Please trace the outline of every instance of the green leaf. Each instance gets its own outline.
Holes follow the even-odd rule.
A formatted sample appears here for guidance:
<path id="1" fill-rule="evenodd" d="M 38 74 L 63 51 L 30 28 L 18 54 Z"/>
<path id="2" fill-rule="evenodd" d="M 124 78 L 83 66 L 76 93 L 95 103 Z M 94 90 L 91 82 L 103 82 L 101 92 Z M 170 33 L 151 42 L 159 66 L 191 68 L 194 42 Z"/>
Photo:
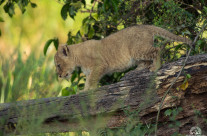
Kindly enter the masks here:
<path id="1" fill-rule="evenodd" d="M 176 46 L 175 49 L 176 51 L 182 47 L 182 44 L 180 44 Z"/>
<path id="2" fill-rule="evenodd" d="M 81 7 L 83 3 L 79 1 L 75 3 L 71 3 L 71 7 L 72 5 L 74 7 L 76 11 L 81 8 Z"/>
<path id="3" fill-rule="evenodd" d="M 34 3 L 30 2 L 30 4 L 32 8 L 36 8 L 37 7 L 36 3 Z"/>
<path id="4" fill-rule="evenodd" d="M 190 76 L 192 75 L 188 74 L 185 76 L 189 79 L 192 77 Z"/>
<path id="5" fill-rule="evenodd" d="M 109 0 L 104 0 L 103 9 L 103 10 L 105 13 L 108 8 L 109 6 Z"/>
<path id="6" fill-rule="evenodd" d="M 194 111 L 195 115 L 200 116 L 201 116 L 201 112 L 200 111 L 195 109 Z"/>
<path id="7" fill-rule="evenodd" d="M 204 7 L 204 11 L 207 15 L 207 7 L 205 5 Z"/>
<path id="8" fill-rule="evenodd" d="M 55 39 L 51 39 L 47 41 L 44 47 L 44 51 L 43 49 L 44 55 L 46 55 L 46 53 L 48 49 L 48 48 L 53 41 Z"/>
<path id="9" fill-rule="evenodd" d="M 178 113 L 179 112 L 183 111 L 183 108 L 182 107 L 178 107 L 177 111 L 178 109 Z"/>
<path id="10" fill-rule="evenodd" d="M 4 22 L 3 18 L 1 16 L 0 18 L 0 22 Z"/>
<path id="11" fill-rule="evenodd" d="M 63 96 L 68 96 L 69 94 L 69 92 L 67 88 L 62 89 L 62 93 L 61 91 L 62 95 Z"/>
<path id="12" fill-rule="evenodd" d="M 170 109 L 167 110 L 163 113 L 167 116 L 170 116 L 172 114 L 172 110 Z"/>
<path id="13" fill-rule="evenodd" d="M 90 27 L 86 24 L 82 25 L 82 26 L 80 30 L 81 35 L 87 34 L 88 32 L 88 28 Z"/>
<path id="14" fill-rule="evenodd" d="M 82 22 L 83 25 L 82 26 L 80 30 L 81 35 L 86 34 L 88 34 L 89 38 L 92 38 L 94 35 L 95 30 L 94 30 L 92 26 L 94 25 L 95 21 L 95 19 L 94 18 L 89 16 L 89 17 L 84 18 Z"/>
<path id="15" fill-rule="evenodd" d="M 69 45 L 73 44 L 73 39 L 71 33 L 71 32 L 68 33 L 68 37 L 67 44 Z"/>
<path id="16" fill-rule="evenodd" d="M 18 5 L 22 13 L 23 14 L 26 10 L 24 5 L 22 1 L 20 1 L 22 0 L 18 1 Z"/>
<path id="17" fill-rule="evenodd" d="M 77 72 L 76 71 L 72 74 L 71 79 L 72 84 L 73 83 L 77 76 Z"/>
<path id="18" fill-rule="evenodd" d="M 111 0 L 113 8 L 114 8 L 115 13 L 118 13 L 118 1 L 116 0 Z"/>
<path id="19" fill-rule="evenodd" d="M 92 17 L 90 17 L 88 21 L 88 25 L 89 24 L 93 25 L 95 23 L 95 19 Z"/>
<path id="20" fill-rule="evenodd" d="M 84 18 L 82 22 L 82 24 L 84 24 L 90 19 L 90 15 L 89 17 Z"/>
<path id="21" fill-rule="evenodd" d="M 172 124 L 169 124 L 168 127 L 171 128 L 176 127 Z"/>
<path id="22" fill-rule="evenodd" d="M 6 0 L 0 0 L 0 6 L 4 1 Z"/>
<path id="23" fill-rule="evenodd" d="M 15 2 L 18 4 L 18 5 L 22 13 L 23 14 L 26 10 L 25 6 L 26 7 L 29 3 L 28 0 L 19 0 Z"/>
<path id="24" fill-rule="evenodd" d="M 80 33 L 80 32 L 79 30 L 76 34 L 75 38 L 75 42 L 78 43 L 82 42 L 82 37 Z"/>
<path id="25" fill-rule="evenodd" d="M 5 12 L 9 14 L 10 17 L 14 16 L 12 15 L 15 14 L 14 8 L 14 4 L 9 2 L 8 2 L 3 6 L 5 7 L 3 7 Z"/>
<path id="26" fill-rule="evenodd" d="M 179 127 L 181 125 L 180 121 L 176 121 L 175 124 L 175 126 Z"/>
<path id="27" fill-rule="evenodd" d="M 88 37 L 91 38 L 94 36 L 95 32 L 94 28 L 92 27 L 91 27 L 88 33 Z"/>
<path id="28" fill-rule="evenodd" d="M 71 5 L 67 3 L 67 4 L 64 5 L 61 10 L 61 15 L 64 20 L 68 19 L 67 18 L 67 13 L 69 10 L 70 6 Z"/>
<path id="29" fill-rule="evenodd" d="M 69 15 L 73 20 L 74 18 L 74 17 L 76 14 L 76 8 L 74 6 L 70 6 L 69 9 Z"/>
<path id="30" fill-rule="evenodd" d="M 58 38 L 54 38 L 53 41 L 54 45 L 57 51 L 59 45 L 59 41 Z"/>
<path id="31" fill-rule="evenodd" d="M 67 87 L 65 88 L 63 88 L 61 92 L 62 94 L 62 96 L 69 96 L 77 93 L 71 88 Z"/>
<path id="32" fill-rule="evenodd" d="M 29 3 L 29 1 L 27 0 L 19 0 L 21 1 L 23 6 L 26 7 Z"/>
<path id="33" fill-rule="evenodd" d="M 84 9 L 86 7 L 86 3 L 85 0 L 81 0 L 81 1 L 84 5 Z"/>
<path id="34" fill-rule="evenodd" d="M 63 91 L 61 92 L 62 94 L 62 96 L 69 96 L 69 91 L 65 88 L 61 90 Z"/>
<path id="35" fill-rule="evenodd" d="M 74 87 L 73 85 L 73 90 L 77 90 L 78 86 L 76 84 Z"/>
<path id="36" fill-rule="evenodd" d="M 79 88 L 83 88 L 84 87 L 84 83 L 82 83 L 78 85 Z"/>
<path id="37" fill-rule="evenodd" d="M 198 47 L 199 46 L 203 43 L 203 40 L 198 40 L 197 43 Z"/>
<path id="38" fill-rule="evenodd" d="M 81 74 L 77 74 L 81 77 L 79 77 L 78 82 L 82 79 L 84 78 L 84 76 L 80 76 L 80 75 Z"/>
<path id="39" fill-rule="evenodd" d="M 10 7 L 8 12 L 10 17 L 11 17 L 15 14 L 14 7 L 13 3 Z"/>
<path id="40" fill-rule="evenodd" d="M 189 30 L 185 30 L 187 31 L 182 32 L 182 35 L 186 34 L 190 35 L 191 34 Z"/>

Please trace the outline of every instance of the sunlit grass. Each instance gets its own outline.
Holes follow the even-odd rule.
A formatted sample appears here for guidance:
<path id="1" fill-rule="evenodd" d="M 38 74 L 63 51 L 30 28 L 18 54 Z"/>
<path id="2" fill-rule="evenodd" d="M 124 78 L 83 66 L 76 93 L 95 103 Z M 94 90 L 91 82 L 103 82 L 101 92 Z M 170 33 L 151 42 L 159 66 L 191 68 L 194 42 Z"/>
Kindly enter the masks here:
<path id="1" fill-rule="evenodd" d="M 65 43 L 67 40 L 67 34 L 70 30 L 74 35 L 80 28 L 83 20 L 89 13 L 84 13 L 78 12 L 74 20 L 68 17 L 66 20 L 62 20 L 60 12 L 63 5 L 54 0 L 40 0 L 36 1 L 37 7 L 32 9 L 29 5 L 26 11 L 23 15 L 17 6 L 15 9 L 15 14 L 12 18 L 8 16 L 8 14 L 4 13 L 2 5 L 1 4 L 0 11 L 0 16 L 6 21 L 0 23 L 0 28 L 2 32 L 2 36 L 0 38 L 0 89 L 1 103 L 15 101 L 31 99 L 46 97 L 54 97 L 58 96 L 62 87 L 61 84 L 64 86 L 69 83 L 66 81 L 58 82 L 56 78 L 55 69 L 53 58 L 55 51 L 55 49 L 52 45 L 49 49 L 46 56 L 43 56 L 43 51 L 44 45 L 47 40 L 51 38 L 57 37 L 61 43 Z M 87 6 L 90 6 L 90 2 L 87 0 Z"/>
<path id="2" fill-rule="evenodd" d="M 55 71 L 53 66 L 52 68 L 52 58 L 51 57 L 47 58 L 43 57 L 42 55 L 37 57 L 33 54 L 36 52 L 32 52 L 25 60 L 23 60 L 23 56 L 20 51 L 16 51 L 15 53 L 8 58 L 3 58 L 5 57 L 1 56 L 0 65 L 0 86 L 1 94 L 0 92 L 1 103 L 8 102 L 12 102 L 22 100 L 34 99 L 38 98 L 49 97 L 56 97 L 61 89 L 61 85 L 57 82 Z"/>

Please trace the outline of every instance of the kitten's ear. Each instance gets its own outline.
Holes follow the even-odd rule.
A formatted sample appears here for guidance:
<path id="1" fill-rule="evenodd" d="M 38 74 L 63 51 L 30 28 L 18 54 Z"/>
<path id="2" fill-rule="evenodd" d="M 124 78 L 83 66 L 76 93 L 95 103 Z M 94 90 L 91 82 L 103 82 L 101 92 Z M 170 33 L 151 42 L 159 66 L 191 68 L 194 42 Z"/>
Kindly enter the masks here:
<path id="1" fill-rule="evenodd" d="M 70 53 L 69 48 L 67 45 L 63 45 L 58 48 L 59 51 L 62 55 L 67 57 L 67 55 L 68 57 Z"/>

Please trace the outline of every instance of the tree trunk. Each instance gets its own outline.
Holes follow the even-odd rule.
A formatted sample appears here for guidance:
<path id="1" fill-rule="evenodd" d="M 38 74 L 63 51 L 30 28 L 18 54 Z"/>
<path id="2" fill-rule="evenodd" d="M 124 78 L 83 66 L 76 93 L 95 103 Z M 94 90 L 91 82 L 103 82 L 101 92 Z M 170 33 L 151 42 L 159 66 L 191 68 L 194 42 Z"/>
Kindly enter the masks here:
<path id="1" fill-rule="evenodd" d="M 146 69 L 139 71 L 130 71 L 122 78 L 120 82 L 106 86 L 101 87 L 94 91 L 83 92 L 76 95 L 65 97 L 59 97 L 38 99 L 26 101 L 21 101 L 14 103 L 5 103 L 0 105 L 0 130 L 5 134 L 20 134 L 50 132 L 84 131 L 92 131 L 107 128 L 111 130 L 126 126 L 131 129 L 138 124 L 142 123 L 142 125 L 149 127 L 154 125 L 159 105 L 164 94 L 181 69 L 184 58 L 182 58 L 177 61 L 163 65 L 159 71 L 155 74 Z M 192 127 L 197 126 L 201 129 L 203 135 L 207 135 L 207 54 L 202 54 L 204 55 L 191 56 L 187 62 L 183 72 L 174 85 L 167 96 L 161 109 L 158 128 L 158 135 L 168 136 L 176 132 L 185 135 L 189 135 Z M 177 124 L 173 128 L 168 125 Z M 188 78 L 187 74 L 191 74 L 191 78 Z"/>

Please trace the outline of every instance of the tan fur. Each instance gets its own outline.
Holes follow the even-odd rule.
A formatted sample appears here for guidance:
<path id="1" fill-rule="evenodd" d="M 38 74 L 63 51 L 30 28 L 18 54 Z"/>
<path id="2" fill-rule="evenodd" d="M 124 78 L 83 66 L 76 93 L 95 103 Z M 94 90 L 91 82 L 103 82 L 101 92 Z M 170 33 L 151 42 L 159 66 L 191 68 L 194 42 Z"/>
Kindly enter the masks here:
<path id="1" fill-rule="evenodd" d="M 154 61 L 150 70 L 154 71 L 160 68 L 161 64 L 160 59 L 160 49 L 153 47 L 153 41 L 154 35 L 158 35 L 166 38 L 172 40 L 184 42 L 189 44 L 192 42 L 190 39 L 181 37 L 173 34 L 166 30 L 161 28 L 149 25 L 139 25 L 124 29 L 109 36 L 101 40 L 89 40 L 85 42 L 69 46 L 65 45 L 59 47 L 57 52 L 55 56 L 55 62 L 57 70 L 58 75 L 63 78 L 69 78 L 70 74 L 74 71 L 75 67 L 81 67 L 82 71 L 86 76 L 86 81 L 84 90 L 92 89 L 96 88 L 98 83 L 102 76 L 115 72 L 123 71 L 131 67 L 131 66 L 138 65 L 137 69 L 150 67 L 149 66 L 152 61 Z"/>

